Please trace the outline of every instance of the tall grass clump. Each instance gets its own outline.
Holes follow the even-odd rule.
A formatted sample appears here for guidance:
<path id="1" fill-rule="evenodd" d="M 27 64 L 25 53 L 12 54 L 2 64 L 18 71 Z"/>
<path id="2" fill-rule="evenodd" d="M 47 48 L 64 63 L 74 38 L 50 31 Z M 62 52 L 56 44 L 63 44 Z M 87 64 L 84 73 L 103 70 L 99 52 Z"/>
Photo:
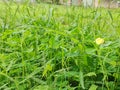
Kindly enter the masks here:
<path id="1" fill-rule="evenodd" d="M 120 90 L 120 12 L 119 14 L 120 9 L 95 8 L 88 8 L 69 6 L 63 6 L 44 4 L 38 4 L 22 3 L 24 4 L 7 2 L 6 3 L 0 2 L 0 13 L 1 11 L 0 20 L 0 89 L 3 90 L 84 90 L 82 89 L 89 90 Z"/>

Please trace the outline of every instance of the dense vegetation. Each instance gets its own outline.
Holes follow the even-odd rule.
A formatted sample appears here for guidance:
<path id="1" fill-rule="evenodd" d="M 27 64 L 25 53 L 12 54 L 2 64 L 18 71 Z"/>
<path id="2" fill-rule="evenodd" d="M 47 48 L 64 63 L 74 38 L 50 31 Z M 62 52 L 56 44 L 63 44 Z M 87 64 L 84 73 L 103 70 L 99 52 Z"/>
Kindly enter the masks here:
<path id="1" fill-rule="evenodd" d="M 84 90 L 82 89 L 89 90 L 120 90 L 120 9 L 113 9 L 97 8 L 99 9 L 68 6 L 47 5 L 43 4 L 24 4 L 4 3 L 0 3 L 0 90 Z"/>

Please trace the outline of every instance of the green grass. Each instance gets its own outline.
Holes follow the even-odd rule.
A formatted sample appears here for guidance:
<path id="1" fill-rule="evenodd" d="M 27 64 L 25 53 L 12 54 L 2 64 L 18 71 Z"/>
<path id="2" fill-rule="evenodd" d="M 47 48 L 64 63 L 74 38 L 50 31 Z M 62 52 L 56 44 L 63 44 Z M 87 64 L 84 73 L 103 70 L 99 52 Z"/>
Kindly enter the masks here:
<path id="1" fill-rule="evenodd" d="M 86 90 L 120 90 L 120 12 L 119 14 L 120 9 L 113 9 L 97 8 L 99 9 L 90 8 L 63 6 L 52 5 L 44 4 L 29 4 L 25 3 L 21 5 L 22 4 L 8 3 L 4 3 L 0 2 L 0 90 L 81 90 L 85 89 Z M 100 37 L 106 42 L 100 45 L 95 44 L 95 40 Z"/>

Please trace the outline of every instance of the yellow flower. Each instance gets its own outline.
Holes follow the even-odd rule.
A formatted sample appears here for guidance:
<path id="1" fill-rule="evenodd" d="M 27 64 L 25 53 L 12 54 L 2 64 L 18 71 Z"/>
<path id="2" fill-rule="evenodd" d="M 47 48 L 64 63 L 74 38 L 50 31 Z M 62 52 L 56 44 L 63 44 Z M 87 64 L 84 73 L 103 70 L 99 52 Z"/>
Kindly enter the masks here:
<path id="1" fill-rule="evenodd" d="M 104 43 L 104 39 L 100 38 L 97 38 L 95 41 L 97 45 L 100 45 Z"/>

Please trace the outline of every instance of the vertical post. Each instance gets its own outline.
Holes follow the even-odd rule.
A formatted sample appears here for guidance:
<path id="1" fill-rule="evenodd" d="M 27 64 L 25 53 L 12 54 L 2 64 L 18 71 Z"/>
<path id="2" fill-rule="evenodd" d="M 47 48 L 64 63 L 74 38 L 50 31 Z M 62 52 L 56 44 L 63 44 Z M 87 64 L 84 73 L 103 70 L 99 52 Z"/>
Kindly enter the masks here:
<path id="1" fill-rule="evenodd" d="M 83 0 L 84 7 L 92 6 L 93 0 Z"/>
<path id="2" fill-rule="evenodd" d="M 72 0 L 68 0 L 67 4 L 68 2 L 68 5 L 70 5 L 72 4 Z"/>
<path id="3" fill-rule="evenodd" d="M 120 1 L 117 1 L 118 7 L 120 7 Z"/>
<path id="4" fill-rule="evenodd" d="M 94 0 L 94 7 L 97 8 L 98 6 L 98 0 Z"/>

